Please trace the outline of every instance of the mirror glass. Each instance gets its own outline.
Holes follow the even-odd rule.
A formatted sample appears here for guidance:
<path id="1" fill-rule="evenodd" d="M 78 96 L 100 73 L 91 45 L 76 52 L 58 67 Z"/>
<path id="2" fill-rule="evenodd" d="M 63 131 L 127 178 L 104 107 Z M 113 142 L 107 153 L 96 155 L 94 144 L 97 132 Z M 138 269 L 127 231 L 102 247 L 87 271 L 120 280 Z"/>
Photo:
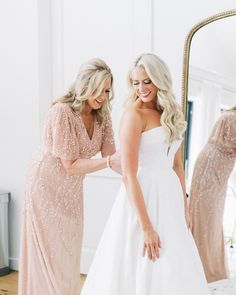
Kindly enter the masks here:
<path id="1" fill-rule="evenodd" d="M 199 183 L 195 186 L 202 187 L 201 183 L 205 181 L 209 188 L 212 189 L 211 198 L 215 194 L 214 189 L 224 189 L 218 185 L 222 179 L 215 180 L 217 177 L 221 178 L 225 176 L 229 180 L 225 182 L 227 186 L 226 191 L 226 202 L 221 206 L 224 206 L 224 213 L 223 220 L 225 244 L 228 245 L 227 250 L 231 250 L 229 255 L 232 257 L 233 250 L 235 249 L 236 225 L 236 171 L 234 163 L 235 159 L 233 155 L 229 169 L 225 168 L 228 164 L 225 159 L 221 164 L 219 161 L 218 172 L 211 168 L 211 173 L 214 171 L 216 178 L 210 176 L 204 167 L 212 165 L 216 165 L 217 157 L 214 158 L 212 152 L 208 149 L 208 155 L 203 162 L 203 152 L 206 156 L 206 145 L 212 143 L 211 138 L 215 127 L 219 128 L 218 121 L 226 111 L 236 106 L 236 57 L 235 59 L 236 47 L 235 37 L 236 29 L 236 15 L 228 17 L 225 17 L 212 22 L 202 27 L 194 34 L 190 45 L 188 71 L 187 87 L 186 115 L 188 126 L 186 134 L 185 155 L 185 166 L 187 186 L 187 190 L 191 197 L 191 193 L 193 182 Z M 236 121 L 235 119 L 234 134 L 228 134 L 230 143 L 236 143 Z M 236 274 L 236 259 L 234 254 L 234 261 L 230 261 L 230 268 L 231 274 Z M 222 156 L 224 152 L 219 144 L 217 147 Z M 222 175 L 219 171 L 221 168 L 226 170 Z M 201 165 L 203 167 L 201 171 L 198 170 Z M 197 173 L 194 173 L 195 168 L 198 169 Z M 230 169 L 229 177 L 226 175 Z M 235 150 L 234 156 L 236 153 L 236 146 L 234 146 Z M 227 136 L 225 133 L 221 136 Z M 201 164 L 199 164 L 201 157 Z"/>
<path id="2" fill-rule="evenodd" d="M 195 33 L 191 43 L 189 66 L 187 112 L 188 110 L 188 131 L 186 157 L 186 165 L 187 179 L 191 181 L 194 163 L 198 154 L 207 141 L 215 122 L 219 117 L 222 111 L 226 110 L 236 105 L 236 61 L 235 57 L 236 47 L 236 43 L 234 37 L 236 30 L 236 15 L 218 20 L 203 27 Z"/>

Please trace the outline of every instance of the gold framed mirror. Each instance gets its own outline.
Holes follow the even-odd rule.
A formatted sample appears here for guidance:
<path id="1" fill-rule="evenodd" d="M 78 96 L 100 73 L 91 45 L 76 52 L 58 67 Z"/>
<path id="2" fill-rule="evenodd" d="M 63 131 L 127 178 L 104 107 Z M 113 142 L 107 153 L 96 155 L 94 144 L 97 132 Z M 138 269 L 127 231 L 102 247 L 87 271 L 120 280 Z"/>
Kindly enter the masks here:
<path id="1" fill-rule="evenodd" d="M 236 48 L 235 36 L 236 30 L 236 8 L 209 17 L 196 24 L 190 31 L 186 38 L 184 46 L 182 81 L 182 108 L 188 125 L 183 146 L 183 159 L 185 168 L 187 191 L 190 196 L 190 212 L 193 223 L 193 235 L 201 257 L 208 282 L 215 281 L 228 278 L 223 242 L 227 245 L 226 250 L 236 248 L 236 168 L 235 164 L 236 154 L 236 60 L 235 56 Z M 210 251 L 221 260 L 221 264 L 214 265 Z M 231 273 L 236 274 L 236 268 L 229 265 Z M 223 234 L 223 221 L 224 223 L 224 237 Z M 234 266 L 236 262 L 236 251 L 235 257 Z M 217 269 L 222 270 L 217 273 Z"/>
<path id="2" fill-rule="evenodd" d="M 231 9 L 233 10 L 230 10 L 213 15 L 202 20 L 192 27 L 187 36 L 185 40 L 184 47 L 183 57 L 182 76 L 182 99 L 181 103 L 182 107 L 182 110 L 185 116 L 185 120 L 188 121 L 187 106 L 188 101 L 189 79 L 190 54 L 192 43 L 193 38 L 198 31 L 204 27 L 219 20 L 220 20 L 234 16 L 236 16 L 236 9 Z M 184 168 L 186 165 L 185 161 L 186 155 L 187 135 L 185 135 L 183 146 L 183 158 Z M 233 40 L 233 35 L 232 38 Z"/>
<path id="3" fill-rule="evenodd" d="M 226 11 L 212 16 L 205 19 L 204 19 L 192 27 L 185 40 L 184 49 L 183 59 L 182 80 L 182 109 L 185 116 L 186 117 L 187 102 L 188 88 L 189 65 L 191 41 L 194 35 L 198 30 L 207 25 L 218 20 L 236 15 L 236 9 L 231 9 L 233 10 Z"/>

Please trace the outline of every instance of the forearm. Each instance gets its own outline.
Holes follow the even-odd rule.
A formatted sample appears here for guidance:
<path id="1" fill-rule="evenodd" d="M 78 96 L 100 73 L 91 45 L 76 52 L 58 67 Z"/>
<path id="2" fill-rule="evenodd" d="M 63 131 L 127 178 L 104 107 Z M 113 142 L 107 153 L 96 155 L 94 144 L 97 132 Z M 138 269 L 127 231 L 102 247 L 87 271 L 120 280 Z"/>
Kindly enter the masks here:
<path id="1" fill-rule="evenodd" d="M 123 177 L 123 181 L 125 185 L 130 201 L 133 206 L 137 216 L 140 226 L 143 231 L 152 230 L 153 228 L 149 217 L 147 211 L 146 207 L 142 193 L 140 186 L 136 177 Z"/>
<path id="2" fill-rule="evenodd" d="M 105 158 L 102 158 L 98 159 L 78 159 L 72 163 L 72 164 L 69 168 L 68 166 L 67 172 L 72 175 L 83 174 L 91 173 L 105 168 L 107 167 L 107 159 Z"/>

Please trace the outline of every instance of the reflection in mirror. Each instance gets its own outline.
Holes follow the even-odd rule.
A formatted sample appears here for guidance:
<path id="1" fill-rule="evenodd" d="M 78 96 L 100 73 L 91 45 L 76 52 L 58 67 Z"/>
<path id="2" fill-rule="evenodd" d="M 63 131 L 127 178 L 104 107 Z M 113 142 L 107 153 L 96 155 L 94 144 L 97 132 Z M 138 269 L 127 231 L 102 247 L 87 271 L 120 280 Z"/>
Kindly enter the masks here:
<path id="1" fill-rule="evenodd" d="M 236 150 L 236 63 L 235 55 L 236 45 L 234 38 L 236 30 L 236 11 L 229 17 L 218 17 L 200 25 L 195 31 L 192 40 L 189 35 L 189 50 L 187 54 L 189 58 L 188 68 L 185 73 L 184 80 L 183 106 L 186 111 L 186 117 L 188 124 L 185 145 L 185 167 L 188 192 L 190 196 L 190 212 L 193 225 L 192 231 L 203 265 L 208 282 L 216 281 L 228 278 L 236 272 L 236 255 L 233 251 L 235 247 L 236 207 L 236 172 L 235 168 Z M 232 250 L 227 261 L 225 258 L 225 244 L 227 250 Z M 230 267 L 230 274 L 228 270 L 228 262 Z"/>
<path id="2" fill-rule="evenodd" d="M 219 117 L 220 113 L 236 105 L 236 58 L 235 60 L 236 44 L 232 37 L 235 33 L 236 23 L 236 16 L 234 17 L 226 18 L 219 20 L 204 27 L 195 34 L 191 44 L 191 48 L 189 66 L 188 105 L 188 133 L 186 166 L 187 172 L 187 177 L 191 179 L 194 163 L 199 152 L 203 147 L 209 136 L 215 122 Z"/>

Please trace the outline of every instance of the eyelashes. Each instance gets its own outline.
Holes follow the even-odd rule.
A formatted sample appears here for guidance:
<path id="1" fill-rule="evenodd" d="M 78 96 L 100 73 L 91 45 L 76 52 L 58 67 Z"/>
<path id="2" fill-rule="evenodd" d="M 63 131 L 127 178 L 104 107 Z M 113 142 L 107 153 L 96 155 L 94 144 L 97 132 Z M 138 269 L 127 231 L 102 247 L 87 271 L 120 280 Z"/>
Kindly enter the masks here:
<path id="1" fill-rule="evenodd" d="M 146 85 L 147 85 L 152 83 L 153 82 L 149 79 L 147 79 L 142 82 Z M 140 84 L 140 82 L 136 81 L 134 83 L 133 81 L 133 86 L 136 86 Z"/>

